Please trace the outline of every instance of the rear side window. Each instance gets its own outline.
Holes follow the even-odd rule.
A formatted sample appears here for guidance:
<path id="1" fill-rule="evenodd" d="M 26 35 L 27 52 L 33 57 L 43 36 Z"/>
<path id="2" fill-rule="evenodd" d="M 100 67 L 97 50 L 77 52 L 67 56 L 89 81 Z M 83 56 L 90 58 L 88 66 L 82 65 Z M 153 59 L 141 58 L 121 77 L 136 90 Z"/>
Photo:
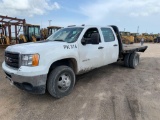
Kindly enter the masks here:
<path id="1" fill-rule="evenodd" d="M 115 41 L 115 37 L 111 29 L 109 28 L 101 28 L 101 29 L 104 39 L 105 42 L 110 42 Z"/>

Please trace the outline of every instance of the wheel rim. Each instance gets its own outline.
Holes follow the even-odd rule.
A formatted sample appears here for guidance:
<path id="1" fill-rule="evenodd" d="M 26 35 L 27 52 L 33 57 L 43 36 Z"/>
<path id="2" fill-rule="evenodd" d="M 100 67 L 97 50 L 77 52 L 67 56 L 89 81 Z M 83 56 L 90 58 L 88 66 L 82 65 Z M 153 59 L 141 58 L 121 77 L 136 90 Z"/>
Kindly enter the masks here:
<path id="1" fill-rule="evenodd" d="M 135 66 L 137 66 L 139 62 L 138 55 L 135 60 Z"/>
<path id="2" fill-rule="evenodd" d="M 58 89 L 63 92 L 67 91 L 70 87 L 71 83 L 71 78 L 69 74 L 65 73 L 63 74 L 61 74 L 58 80 Z"/>

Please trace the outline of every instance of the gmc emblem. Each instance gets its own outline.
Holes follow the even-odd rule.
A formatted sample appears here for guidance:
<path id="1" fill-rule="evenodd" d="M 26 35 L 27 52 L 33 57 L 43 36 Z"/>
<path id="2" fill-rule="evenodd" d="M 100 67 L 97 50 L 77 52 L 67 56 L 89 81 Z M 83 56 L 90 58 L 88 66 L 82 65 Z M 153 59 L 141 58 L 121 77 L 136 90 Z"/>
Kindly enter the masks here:
<path id="1" fill-rule="evenodd" d="M 6 62 L 12 62 L 12 59 L 8 57 L 5 57 Z"/>

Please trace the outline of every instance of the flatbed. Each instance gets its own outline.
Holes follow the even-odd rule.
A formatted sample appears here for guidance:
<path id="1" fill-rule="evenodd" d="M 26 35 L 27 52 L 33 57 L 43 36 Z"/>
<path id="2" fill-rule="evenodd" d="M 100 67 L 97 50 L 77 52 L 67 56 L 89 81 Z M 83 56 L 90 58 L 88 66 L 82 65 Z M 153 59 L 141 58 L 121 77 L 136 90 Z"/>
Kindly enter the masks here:
<path id="1" fill-rule="evenodd" d="M 117 26 L 111 25 L 110 28 L 111 26 L 116 34 L 117 40 L 118 38 L 119 50 L 119 59 L 125 59 L 123 58 L 127 55 L 125 54 L 131 54 L 137 52 L 145 52 L 145 50 L 149 47 L 147 46 L 132 45 L 127 45 L 122 43 L 122 39 L 118 28 Z"/>
<path id="2" fill-rule="evenodd" d="M 138 52 L 144 52 L 148 47 L 149 46 L 144 46 L 130 45 L 123 45 L 123 53 L 127 53 Z"/>

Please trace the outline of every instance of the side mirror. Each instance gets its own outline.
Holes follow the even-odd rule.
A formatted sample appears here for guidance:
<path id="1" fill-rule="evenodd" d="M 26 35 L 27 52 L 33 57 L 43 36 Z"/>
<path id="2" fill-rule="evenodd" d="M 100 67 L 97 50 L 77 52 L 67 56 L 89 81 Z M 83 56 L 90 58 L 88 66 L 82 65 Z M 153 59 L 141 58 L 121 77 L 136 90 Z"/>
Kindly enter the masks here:
<path id="1" fill-rule="evenodd" d="M 99 33 L 92 33 L 91 38 L 92 44 L 99 44 L 100 41 L 99 40 L 100 38 Z"/>
<path id="2" fill-rule="evenodd" d="M 86 45 L 86 42 L 84 38 L 83 37 L 81 41 L 82 45 Z"/>

